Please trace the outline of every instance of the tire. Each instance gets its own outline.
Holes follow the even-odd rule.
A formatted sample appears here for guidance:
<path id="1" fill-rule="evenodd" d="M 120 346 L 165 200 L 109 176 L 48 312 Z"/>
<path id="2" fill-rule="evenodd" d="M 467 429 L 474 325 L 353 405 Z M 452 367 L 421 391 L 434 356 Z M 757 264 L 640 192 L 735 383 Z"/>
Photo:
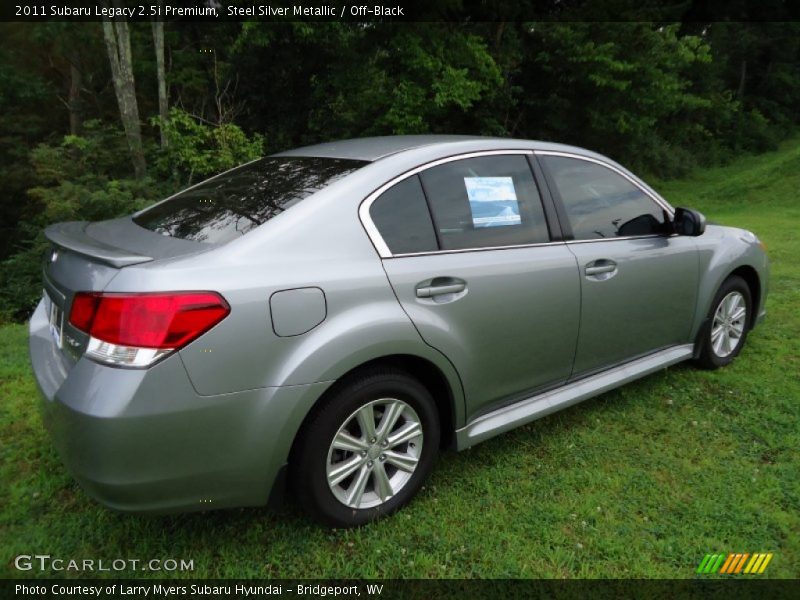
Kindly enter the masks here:
<path id="1" fill-rule="evenodd" d="M 706 320 L 706 326 L 702 329 L 698 342 L 700 349 L 696 363 L 703 368 L 716 369 L 728 365 L 737 357 L 745 343 L 747 336 L 752 313 L 752 300 L 749 286 L 741 277 L 733 276 L 723 282 L 715 296 Z M 742 315 L 741 308 L 745 311 Z"/>
<path id="2" fill-rule="evenodd" d="M 300 434 L 290 464 L 290 479 L 295 497 L 308 515 L 324 525 L 343 528 L 360 526 L 396 511 L 413 498 L 429 475 L 439 452 L 440 430 L 438 413 L 432 395 L 420 382 L 403 371 L 390 368 L 381 368 L 365 372 L 339 384 L 314 412 Z M 370 433 L 370 419 L 375 431 Z"/>

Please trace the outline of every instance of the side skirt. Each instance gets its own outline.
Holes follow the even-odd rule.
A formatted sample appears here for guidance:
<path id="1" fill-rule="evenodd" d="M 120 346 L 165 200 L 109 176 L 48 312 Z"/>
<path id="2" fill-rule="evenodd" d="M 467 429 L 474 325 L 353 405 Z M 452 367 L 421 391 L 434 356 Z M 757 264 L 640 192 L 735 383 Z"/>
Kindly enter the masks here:
<path id="1" fill-rule="evenodd" d="M 668 348 L 585 378 L 569 383 L 559 388 L 539 394 L 480 416 L 471 421 L 464 427 L 456 431 L 456 445 L 458 450 L 462 450 L 527 423 L 650 374 L 661 369 L 683 361 L 692 357 L 694 344 L 687 344 Z"/>

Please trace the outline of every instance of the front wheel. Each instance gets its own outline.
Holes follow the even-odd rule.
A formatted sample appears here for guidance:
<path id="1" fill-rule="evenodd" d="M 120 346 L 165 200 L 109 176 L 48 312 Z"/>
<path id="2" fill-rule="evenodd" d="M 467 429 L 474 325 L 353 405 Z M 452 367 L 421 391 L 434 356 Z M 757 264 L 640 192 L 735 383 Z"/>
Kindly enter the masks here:
<path id="1" fill-rule="evenodd" d="M 703 332 L 699 341 L 701 348 L 697 361 L 699 365 L 705 368 L 714 369 L 730 364 L 740 352 L 746 340 L 752 307 L 751 293 L 748 285 L 741 277 L 733 276 L 725 281 L 715 295 L 708 317 L 708 325 Z"/>
<path id="2" fill-rule="evenodd" d="M 322 523 L 336 527 L 359 526 L 395 511 L 411 500 L 429 474 L 438 454 L 440 434 L 437 410 L 431 394 L 420 382 L 402 371 L 391 369 L 380 369 L 355 377 L 337 388 L 322 404 L 304 428 L 290 470 L 296 497 L 306 512 Z"/>

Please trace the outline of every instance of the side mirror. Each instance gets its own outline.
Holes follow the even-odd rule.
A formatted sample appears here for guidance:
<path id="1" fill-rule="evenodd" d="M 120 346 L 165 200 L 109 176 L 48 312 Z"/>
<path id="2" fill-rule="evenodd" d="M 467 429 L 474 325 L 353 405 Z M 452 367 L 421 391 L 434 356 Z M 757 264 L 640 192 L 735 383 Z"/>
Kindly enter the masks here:
<path id="1" fill-rule="evenodd" d="M 704 233 L 706 224 L 706 219 L 704 215 L 698 211 L 691 209 L 678 207 L 675 211 L 673 222 L 673 229 L 676 234 L 690 236 L 699 236 Z"/>

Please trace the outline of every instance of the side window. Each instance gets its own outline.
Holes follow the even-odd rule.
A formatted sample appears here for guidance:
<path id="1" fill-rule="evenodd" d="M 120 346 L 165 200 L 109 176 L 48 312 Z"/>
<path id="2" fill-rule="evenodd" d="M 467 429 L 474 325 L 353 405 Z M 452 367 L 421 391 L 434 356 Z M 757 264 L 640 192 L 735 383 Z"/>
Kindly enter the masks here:
<path id="1" fill-rule="evenodd" d="M 398 183 L 387 190 L 374 201 L 370 208 L 370 216 L 390 250 L 394 254 L 434 251 L 438 249 L 435 233 L 426 201 L 418 177 L 412 176 Z"/>
<path id="2" fill-rule="evenodd" d="M 661 233 L 665 231 L 665 218 L 663 209 L 635 185 L 619 174 L 601 165 L 583 160 L 564 157 L 543 155 L 542 158 L 555 183 L 565 209 L 576 240 L 599 239 Z"/>
<path id="3" fill-rule="evenodd" d="M 466 159 L 449 162 L 421 172 L 421 180 L 428 200 L 442 250 L 494 247 L 546 242 L 550 239 L 538 191 L 526 158 L 522 155 L 502 155 Z"/>

